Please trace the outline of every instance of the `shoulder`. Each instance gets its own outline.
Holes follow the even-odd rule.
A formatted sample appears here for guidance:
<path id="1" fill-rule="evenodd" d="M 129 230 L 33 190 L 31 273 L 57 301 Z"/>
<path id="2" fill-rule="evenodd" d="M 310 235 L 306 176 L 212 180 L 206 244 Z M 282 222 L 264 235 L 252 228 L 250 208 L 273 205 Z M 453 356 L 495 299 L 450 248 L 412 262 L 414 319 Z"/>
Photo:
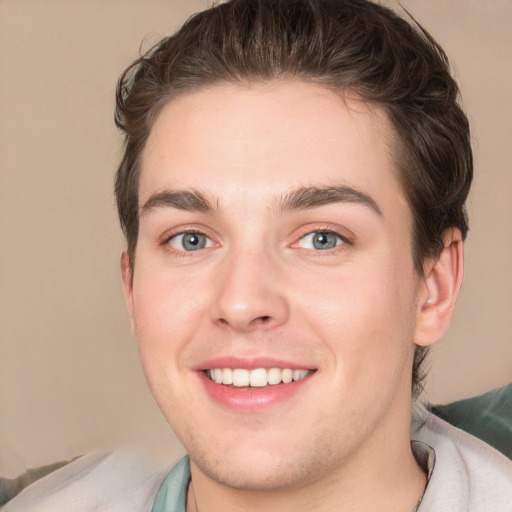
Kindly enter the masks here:
<path id="1" fill-rule="evenodd" d="M 435 463 L 419 512 L 441 511 L 452 512 L 508 512 L 512 511 L 512 462 L 499 452 L 487 444 L 430 413 L 426 409 L 419 407 L 415 412 L 411 436 L 413 440 L 420 441 L 431 447 L 435 453 Z"/>
<path id="2" fill-rule="evenodd" d="M 72 510 L 76 512 L 90 512 L 94 511 L 123 512 L 150 510 L 159 488 L 169 470 L 168 463 L 164 467 L 153 459 L 145 457 L 134 451 L 121 450 L 112 452 L 97 452 L 86 455 L 30 485 L 1 510 L 8 512 L 54 512 L 64 510 Z"/>

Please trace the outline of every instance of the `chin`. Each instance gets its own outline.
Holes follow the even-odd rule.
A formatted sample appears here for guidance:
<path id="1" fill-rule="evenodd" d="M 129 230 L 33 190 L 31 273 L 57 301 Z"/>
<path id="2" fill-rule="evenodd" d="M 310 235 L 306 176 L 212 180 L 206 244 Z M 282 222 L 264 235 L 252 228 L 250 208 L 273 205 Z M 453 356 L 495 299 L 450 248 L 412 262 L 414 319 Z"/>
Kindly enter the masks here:
<path id="1" fill-rule="evenodd" d="M 214 481 L 230 488 L 239 490 L 256 492 L 261 491 L 275 491 L 300 487 L 312 482 L 311 474 L 316 474 L 311 469 L 310 464 L 286 465 L 275 461 L 252 461 L 251 465 L 245 464 L 239 464 L 234 467 L 230 467 L 228 462 L 224 463 L 217 461 L 213 464 L 199 459 L 196 463 L 201 472 Z"/>
<path id="2" fill-rule="evenodd" d="M 188 450 L 191 460 L 198 470 L 213 481 L 233 489 L 256 492 L 261 491 L 273 491 L 302 488 L 324 477 L 336 463 L 331 450 L 297 446 L 287 447 L 279 453 L 275 446 L 272 450 L 259 447 L 253 447 L 244 450 L 238 449 L 219 455 L 222 450 L 208 453 L 198 453 L 194 450 Z"/>

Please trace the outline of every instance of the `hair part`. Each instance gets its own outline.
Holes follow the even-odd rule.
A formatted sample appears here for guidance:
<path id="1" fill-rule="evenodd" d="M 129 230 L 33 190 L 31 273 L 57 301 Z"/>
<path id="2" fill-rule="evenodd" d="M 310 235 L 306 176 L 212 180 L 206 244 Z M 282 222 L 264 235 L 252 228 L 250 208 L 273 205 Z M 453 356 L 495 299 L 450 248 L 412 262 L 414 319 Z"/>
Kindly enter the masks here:
<path id="1" fill-rule="evenodd" d="M 210 86 L 228 83 L 243 84 L 284 79 L 302 80 L 322 84 L 339 93 L 348 91 L 383 108 L 389 117 L 394 131 L 392 154 L 403 190 L 411 210 L 413 221 L 411 237 L 415 268 L 420 276 L 426 260 L 438 257 L 443 247 L 442 232 L 456 226 L 466 238 L 468 226 L 465 204 L 472 178 L 472 157 L 468 120 L 458 104 L 459 89 L 451 74 L 447 58 L 443 50 L 417 22 L 409 23 L 389 9 L 366 0 L 232 0 L 192 16 L 176 34 L 165 38 L 125 70 L 118 82 L 115 121 L 125 136 L 124 153 L 117 173 L 115 191 L 121 225 L 127 240 L 129 260 L 133 270 L 139 223 L 138 190 L 141 158 L 153 124 L 162 108 L 176 96 Z M 416 396 L 421 388 L 422 364 L 428 350 L 419 346 L 416 350 L 413 372 L 413 391 Z"/>

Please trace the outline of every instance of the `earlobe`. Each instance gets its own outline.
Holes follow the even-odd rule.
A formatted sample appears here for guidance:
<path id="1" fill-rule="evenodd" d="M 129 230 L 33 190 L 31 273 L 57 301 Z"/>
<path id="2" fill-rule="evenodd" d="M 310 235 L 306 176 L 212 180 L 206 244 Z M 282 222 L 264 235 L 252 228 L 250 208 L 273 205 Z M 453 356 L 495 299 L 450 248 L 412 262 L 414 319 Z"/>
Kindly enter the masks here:
<path id="1" fill-rule="evenodd" d="M 130 259 L 128 255 L 127 251 L 123 251 L 121 255 L 120 265 L 121 267 L 121 273 L 122 277 L 125 302 L 132 324 L 133 324 L 133 273 L 130 263 Z M 132 332 L 133 330 L 133 325 L 132 326 Z"/>
<path id="2" fill-rule="evenodd" d="M 425 268 L 425 275 L 419 295 L 415 340 L 415 344 L 421 346 L 427 346 L 435 343 L 440 340 L 447 330 L 450 324 L 459 290 L 462 284 L 464 267 L 463 256 L 463 245 L 461 231 L 455 228 L 450 228 L 443 233 L 444 248 L 438 258 L 427 262 Z"/>

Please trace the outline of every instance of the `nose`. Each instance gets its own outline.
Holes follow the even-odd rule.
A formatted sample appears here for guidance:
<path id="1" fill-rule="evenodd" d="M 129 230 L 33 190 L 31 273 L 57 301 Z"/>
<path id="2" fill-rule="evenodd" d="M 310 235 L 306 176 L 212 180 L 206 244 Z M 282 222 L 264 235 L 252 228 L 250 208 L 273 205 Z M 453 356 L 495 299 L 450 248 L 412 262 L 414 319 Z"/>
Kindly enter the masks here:
<path id="1" fill-rule="evenodd" d="M 216 282 L 216 292 L 211 311 L 211 317 L 213 322 L 220 327 L 227 328 L 240 333 L 252 331 L 256 329 L 270 329 L 283 324 L 287 321 L 289 314 L 289 306 L 279 270 L 279 264 L 270 257 L 262 252 L 239 252 L 233 254 L 224 261 Z"/>

